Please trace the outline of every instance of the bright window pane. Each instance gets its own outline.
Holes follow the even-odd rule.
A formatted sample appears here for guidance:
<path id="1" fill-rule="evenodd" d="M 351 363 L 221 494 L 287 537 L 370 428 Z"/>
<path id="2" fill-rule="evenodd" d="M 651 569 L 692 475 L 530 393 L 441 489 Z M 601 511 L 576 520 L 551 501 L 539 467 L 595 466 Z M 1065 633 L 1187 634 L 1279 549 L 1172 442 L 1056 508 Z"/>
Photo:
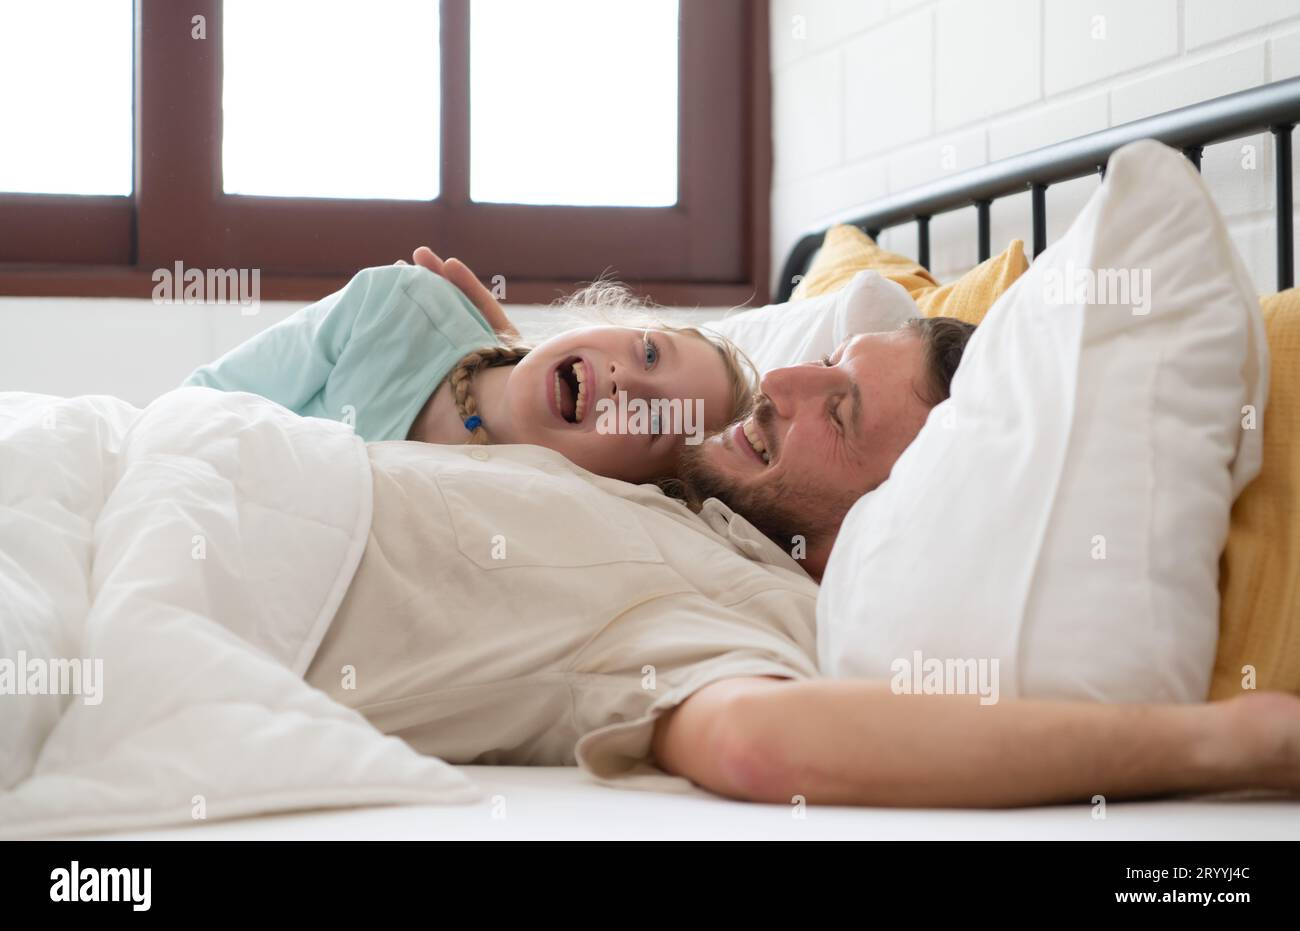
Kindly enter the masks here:
<path id="1" fill-rule="evenodd" d="M 438 3 L 434 0 L 224 0 L 223 190 L 230 194 L 354 198 L 433 199 L 439 194 L 439 88 Z"/>
<path id="2" fill-rule="evenodd" d="M 678 0 L 473 0 L 471 7 L 471 197 L 474 201 L 531 204 L 668 206 L 677 202 Z"/>
<path id="3" fill-rule="evenodd" d="M 0 191 L 40 193 L 130 195 L 133 188 L 133 13 L 131 0 L 44 0 L 35 3 L 6 0 L 0 3 Z"/>

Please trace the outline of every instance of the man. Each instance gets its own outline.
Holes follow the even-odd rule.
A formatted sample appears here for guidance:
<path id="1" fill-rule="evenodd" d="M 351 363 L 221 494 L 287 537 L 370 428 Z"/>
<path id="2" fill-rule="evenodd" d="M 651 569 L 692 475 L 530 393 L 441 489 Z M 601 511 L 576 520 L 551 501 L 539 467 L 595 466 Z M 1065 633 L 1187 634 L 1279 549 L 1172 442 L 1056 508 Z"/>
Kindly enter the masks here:
<path id="1" fill-rule="evenodd" d="M 1109 799 L 1253 787 L 1300 791 L 1300 697 L 1265 692 L 1218 703 L 1194 705 L 1123 705 L 1017 700 L 982 706 L 977 695 L 894 695 L 884 682 L 739 674 L 704 685 L 655 719 L 650 751 L 656 765 L 719 794 L 738 799 L 788 803 L 795 795 L 817 804 L 990 807 L 1064 802 L 1102 795 Z M 765 376 L 755 414 L 699 445 L 683 465 L 683 497 L 700 508 L 712 497 L 728 504 L 786 550 L 797 534 L 807 541 L 804 570 L 819 579 L 842 519 L 859 496 L 882 482 L 933 406 L 945 397 L 970 329 L 955 321 L 931 320 L 895 332 L 854 336 L 822 362 L 778 369 Z M 504 311 L 462 263 L 446 263 L 421 248 L 414 260 L 457 284 L 490 320 L 505 321 Z"/>
<path id="2" fill-rule="evenodd" d="M 801 565 L 819 581 L 841 523 L 857 499 L 883 482 L 897 459 L 918 433 L 931 408 L 948 396 L 950 382 L 974 327 L 950 317 L 914 319 L 903 330 L 853 336 L 820 362 L 777 369 L 765 376 L 752 416 L 685 450 L 679 466 L 682 496 L 696 508 L 709 498 L 720 499 L 787 551 L 800 540 L 807 546 Z"/>

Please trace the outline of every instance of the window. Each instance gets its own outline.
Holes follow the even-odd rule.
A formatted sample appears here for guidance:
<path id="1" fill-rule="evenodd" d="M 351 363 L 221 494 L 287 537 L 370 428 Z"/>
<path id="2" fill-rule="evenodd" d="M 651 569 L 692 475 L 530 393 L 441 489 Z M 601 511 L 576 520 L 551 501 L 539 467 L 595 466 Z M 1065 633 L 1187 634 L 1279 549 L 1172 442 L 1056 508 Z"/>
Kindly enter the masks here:
<path id="1" fill-rule="evenodd" d="M 472 0 L 470 56 L 470 196 L 473 201 L 517 204 L 668 207 L 677 203 L 678 0 L 560 0 L 546 4 L 530 0 Z M 502 131 L 530 140 L 528 146 L 508 145 Z"/>
<path id="2" fill-rule="evenodd" d="M 0 150 L 0 190 L 32 193 L 129 195 L 132 191 L 132 67 L 133 37 L 131 0 L 62 0 L 46 3 L 9 3 L 0 9 L 0 111 L 0 123 L 8 138 Z"/>
<path id="3" fill-rule="evenodd" d="M 432 200 L 438 196 L 439 81 L 438 10 L 429 0 L 367 0 L 363 15 L 355 15 L 356 5 L 338 0 L 225 0 L 223 7 L 222 142 L 222 190 L 227 194 L 312 197 Z"/>
<path id="4" fill-rule="evenodd" d="M 0 211 L 0 262 L 52 262 L 120 265 L 131 261 L 131 195 L 134 191 L 132 106 L 134 29 L 131 0 L 52 0 L 42 3 L 6 3 L 0 6 L 0 124 L 6 137 L 0 147 L 0 193 Z"/>
<path id="5" fill-rule="evenodd" d="M 729 304 L 766 296 L 769 149 L 766 3 L 747 0 L 440 0 L 195 0 L 187 5 L 161 0 L 50 0 L 32 14 L 0 6 L 0 31 L 15 48 L 68 47 L 73 8 L 85 10 L 94 53 L 63 58 L 63 71 L 113 105 L 96 103 L 94 137 L 82 140 L 86 171 L 54 192 L 26 193 L 0 171 L 0 293 L 150 294 L 152 270 L 182 262 L 190 267 L 262 269 L 263 296 L 314 299 L 336 288 L 360 267 L 391 262 L 421 243 L 463 259 L 485 276 L 504 276 L 507 301 L 549 300 L 607 269 L 660 301 Z M 0 86 L 0 114 L 26 114 L 39 135 L 54 126 L 29 80 Z M 54 162 L 23 141 L 22 157 L 43 162 L 27 170 L 28 187 L 53 188 Z M 123 104 L 126 62 L 133 62 L 134 124 Z M 124 187 L 122 166 L 128 155 L 134 167 Z"/>

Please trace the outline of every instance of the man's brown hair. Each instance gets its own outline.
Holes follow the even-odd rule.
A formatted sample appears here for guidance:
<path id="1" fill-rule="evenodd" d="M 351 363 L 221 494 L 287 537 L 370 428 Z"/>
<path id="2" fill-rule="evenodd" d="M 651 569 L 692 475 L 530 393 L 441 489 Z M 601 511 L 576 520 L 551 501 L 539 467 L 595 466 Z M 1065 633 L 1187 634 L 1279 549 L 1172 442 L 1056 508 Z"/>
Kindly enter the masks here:
<path id="1" fill-rule="evenodd" d="M 910 319 L 904 326 L 917 332 L 923 343 L 925 358 L 926 377 L 925 394 L 921 400 L 931 406 L 936 405 L 949 397 L 952 379 L 962 359 L 967 343 L 976 330 L 976 326 L 951 317 L 936 316 Z"/>

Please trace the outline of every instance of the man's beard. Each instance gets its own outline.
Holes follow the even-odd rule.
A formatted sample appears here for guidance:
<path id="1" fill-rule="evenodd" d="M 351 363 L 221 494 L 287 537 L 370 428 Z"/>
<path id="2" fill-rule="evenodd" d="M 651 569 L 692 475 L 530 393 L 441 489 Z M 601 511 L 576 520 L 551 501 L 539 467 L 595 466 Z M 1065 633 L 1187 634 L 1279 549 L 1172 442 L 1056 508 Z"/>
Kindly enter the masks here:
<path id="1" fill-rule="evenodd" d="M 793 484 L 785 477 L 749 484 L 741 484 L 712 465 L 707 458 L 708 445 L 685 446 L 679 460 L 678 477 L 685 500 L 697 510 L 707 498 L 716 497 L 788 553 L 802 537 L 805 552 L 834 537 L 857 495 L 845 495 L 814 481 Z"/>

